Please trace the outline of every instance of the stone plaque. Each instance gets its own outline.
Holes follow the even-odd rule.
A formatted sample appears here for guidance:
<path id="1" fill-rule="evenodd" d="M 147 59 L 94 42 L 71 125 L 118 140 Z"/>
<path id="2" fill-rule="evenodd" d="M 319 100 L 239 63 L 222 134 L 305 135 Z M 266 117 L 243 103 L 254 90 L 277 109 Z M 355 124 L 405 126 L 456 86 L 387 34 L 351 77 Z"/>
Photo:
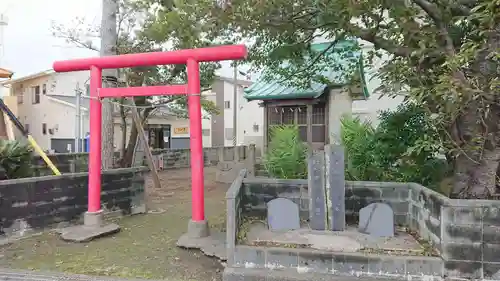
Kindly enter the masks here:
<path id="1" fill-rule="evenodd" d="M 344 152 L 343 146 L 339 145 L 325 145 L 325 182 L 327 199 L 328 217 L 328 221 L 329 229 L 333 231 L 341 231 L 345 230 L 345 197 Z"/>
<path id="2" fill-rule="evenodd" d="M 282 231 L 295 230 L 300 228 L 299 208 L 297 204 L 288 199 L 282 198 L 277 198 L 272 200 L 267 203 L 267 216 L 269 229 L 272 231 Z"/>
<path id="3" fill-rule="evenodd" d="M 394 214 L 392 208 L 388 205 L 384 203 L 372 203 L 367 206 L 361 209 L 359 213 L 359 231 L 364 233 L 369 234 L 375 237 L 394 237 Z"/>
<path id="4" fill-rule="evenodd" d="M 327 230 L 327 222 L 326 201 L 324 184 L 325 180 L 324 165 L 324 151 L 317 151 L 309 156 L 308 163 L 308 193 L 310 202 L 309 203 L 309 225 L 312 230 Z"/>

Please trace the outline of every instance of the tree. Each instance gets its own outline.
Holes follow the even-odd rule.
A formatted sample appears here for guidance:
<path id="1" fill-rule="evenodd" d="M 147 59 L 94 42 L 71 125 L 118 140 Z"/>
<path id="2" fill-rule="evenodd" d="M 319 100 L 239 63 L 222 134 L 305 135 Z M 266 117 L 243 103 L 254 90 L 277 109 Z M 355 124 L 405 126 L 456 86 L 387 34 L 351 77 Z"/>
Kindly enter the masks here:
<path id="1" fill-rule="evenodd" d="M 118 37 L 117 54 L 139 53 L 197 47 L 208 45 L 206 41 L 198 38 L 204 35 L 199 33 L 195 25 L 186 24 L 181 17 L 176 19 L 168 29 L 158 32 L 155 28 L 155 21 L 159 13 L 150 9 L 146 2 L 131 0 L 120 0 L 117 22 Z M 125 86 L 162 85 L 176 83 L 185 83 L 186 77 L 185 65 L 168 65 L 166 66 L 140 67 L 122 70 L 122 75 L 125 79 Z M 154 99 L 147 97 L 133 97 L 144 125 L 146 125 L 148 118 L 160 108 L 166 108 L 179 117 L 187 117 L 187 96 L 166 96 Z M 78 19 L 73 26 L 53 25 L 53 35 L 62 38 L 72 45 L 98 51 L 93 40 L 98 37 L 99 28 L 86 24 L 84 20 Z M 112 100 L 115 105 L 119 105 L 119 114 L 121 118 L 122 134 L 122 141 L 120 165 L 125 167 L 131 165 L 133 153 L 136 144 L 138 131 L 134 123 L 131 123 L 130 136 L 126 146 L 128 119 L 130 115 L 128 104 L 124 98 Z M 217 63 L 202 63 L 200 67 L 200 79 L 202 90 L 208 90 L 215 76 L 214 72 L 221 66 Z M 218 114 L 218 109 L 214 103 L 202 97 L 202 108 L 210 114 Z M 189 26 L 190 30 L 183 29 L 183 33 L 178 33 L 179 27 L 184 25 Z M 170 13 L 182 15 L 185 11 L 177 10 Z M 161 46 L 162 45 L 170 45 L 168 49 Z"/>
<path id="2" fill-rule="evenodd" d="M 280 77 L 284 81 L 298 85 L 304 85 L 310 82 L 310 78 L 324 81 L 324 77 L 313 77 L 310 65 L 304 65 L 304 54 L 317 55 L 317 65 L 321 64 L 322 54 L 311 54 L 308 47 L 317 38 L 336 40 L 358 38 L 374 46 L 367 59 L 372 59 L 385 53 L 391 56 L 380 75 L 387 94 L 405 94 L 408 100 L 423 106 L 437 127 L 446 155 L 453 166 L 453 197 L 483 197 L 496 192 L 494 188 L 500 153 L 500 107 L 499 100 L 500 0 L 301 0 L 297 1 L 281 0 L 270 1 L 254 0 L 231 0 L 220 6 L 197 5 L 197 16 L 210 25 L 218 35 L 235 40 L 243 38 L 252 39 L 249 58 L 256 68 L 271 68 L 267 75 Z M 281 67 L 283 61 L 287 61 L 287 68 Z"/>
<path id="3" fill-rule="evenodd" d="M 119 9 L 118 0 L 102 0 L 102 12 L 100 34 L 101 41 L 100 52 L 100 56 L 108 56 L 117 54 L 118 35 L 117 26 L 117 16 Z M 109 99 L 103 99 L 102 112 L 102 169 L 109 169 L 113 167 L 114 163 L 114 118 L 113 116 L 114 106 Z M 118 71 L 115 69 L 105 69 L 103 72 L 103 87 L 106 88 L 117 87 Z"/>

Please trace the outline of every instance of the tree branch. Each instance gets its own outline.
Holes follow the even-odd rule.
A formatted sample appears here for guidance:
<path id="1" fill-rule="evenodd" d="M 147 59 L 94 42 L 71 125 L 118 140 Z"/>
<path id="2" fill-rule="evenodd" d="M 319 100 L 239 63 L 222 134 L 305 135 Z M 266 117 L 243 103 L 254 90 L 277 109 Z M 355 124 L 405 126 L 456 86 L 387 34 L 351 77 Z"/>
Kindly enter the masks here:
<path id="1" fill-rule="evenodd" d="M 437 6 L 430 2 L 426 0 L 413 0 L 413 2 L 417 5 L 429 15 L 429 16 L 437 25 L 442 24 L 443 20 L 442 16 Z"/>
<path id="2" fill-rule="evenodd" d="M 366 41 L 373 43 L 376 48 L 380 48 L 396 56 L 409 57 L 414 49 L 407 47 L 398 45 L 391 41 L 386 39 L 381 38 L 381 37 L 376 35 L 376 31 L 366 29 L 362 29 L 358 27 L 351 26 L 353 33 L 358 37 Z"/>
<path id="3" fill-rule="evenodd" d="M 455 55 L 455 49 L 453 41 L 444 22 L 444 19 L 437 6 L 431 3 L 426 0 L 413 0 L 414 3 L 419 6 L 422 10 L 426 12 L 429 17 L 433 20 L 437 27 L 439 32 L 439 36 L 443 39 L 444 47 L 447 55 L 451 57 Z"/>

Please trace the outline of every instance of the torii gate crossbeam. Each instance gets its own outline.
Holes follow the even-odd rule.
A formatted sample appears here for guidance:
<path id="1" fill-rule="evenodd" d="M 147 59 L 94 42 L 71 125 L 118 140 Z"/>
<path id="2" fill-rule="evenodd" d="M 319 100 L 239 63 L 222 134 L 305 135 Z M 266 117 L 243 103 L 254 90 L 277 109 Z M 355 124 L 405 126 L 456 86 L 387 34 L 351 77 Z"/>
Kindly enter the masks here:
<path id="1" fill-rule="evenodd" d="M 102 98 L 162 95 L 188 95 L 188 108 L 190 128 L 192 203 L 192 222 L 200 222 L 205 220 L 204 209 L 204 159 L 202 141 L 202 126 L 199 63 L 204 62 L 245 59 L 247 52 L 245 45 L 229 45 L 224 46 L 163 52 L 142 53 L 62 61 L 54 62 L 53 67 L 56 72 L 66 72 L 90 70 L 90 143 L 89 164 L 88 213 L 101 213 L 101 146 Z M 177 85 L 119 88 L 102 88 L 102 69 L 112 69 L 143 66 L 165 65 L 168 64 L 186 64 L 188 80 L 186 85 Z"/>

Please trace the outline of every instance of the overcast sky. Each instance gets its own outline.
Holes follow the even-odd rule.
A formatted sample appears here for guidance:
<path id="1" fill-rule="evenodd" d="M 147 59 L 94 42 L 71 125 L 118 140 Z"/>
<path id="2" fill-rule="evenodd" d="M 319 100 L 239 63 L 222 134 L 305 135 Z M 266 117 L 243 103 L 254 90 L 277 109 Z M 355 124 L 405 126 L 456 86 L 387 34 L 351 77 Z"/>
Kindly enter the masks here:
<path id="1" fill-rule="evenodd" d="M 4 14 L 8 20 L 8 25 L 3 28 L 3 35 L 0 39 L 0 44 L 3 44 L 3 54 L 0 52 L 0 67 L 6 68 L 15 72 L 14 78 L 17 78 L 53 68 L 52 63 L 57 60 L 87 57 L 98 55 L 92 51 L 75 47 L 52 35 L 51 28 L 52 22 L 71 25 L 76 18 L 85 18 L 86 22 L 100 24 L 101 0 L 0 0 L 0 14 Z M 232 71 L 226 62 L 218 74 L 227 77 L 232 77 Z"/>

